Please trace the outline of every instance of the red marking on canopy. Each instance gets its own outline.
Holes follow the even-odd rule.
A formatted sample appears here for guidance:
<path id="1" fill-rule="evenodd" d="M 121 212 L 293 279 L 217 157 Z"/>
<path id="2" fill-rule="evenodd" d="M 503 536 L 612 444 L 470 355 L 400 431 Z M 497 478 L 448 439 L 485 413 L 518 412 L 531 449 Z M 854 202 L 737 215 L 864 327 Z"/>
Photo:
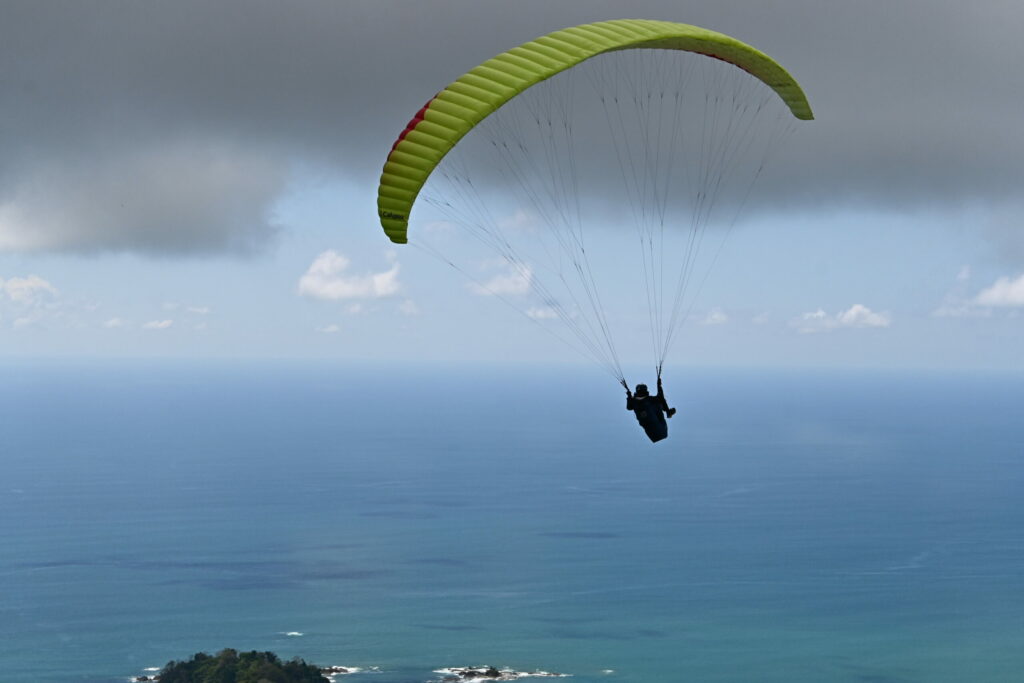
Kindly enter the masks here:
<path id="1" fill-rule="evenodd" d="M 391 151 L 392 152 L 396 149 L 398 145 L 420 122 L 424 120 L 426 111 L 438 95 L 435 95 L 419 110 L 409 122 L 392 146 Z"/>

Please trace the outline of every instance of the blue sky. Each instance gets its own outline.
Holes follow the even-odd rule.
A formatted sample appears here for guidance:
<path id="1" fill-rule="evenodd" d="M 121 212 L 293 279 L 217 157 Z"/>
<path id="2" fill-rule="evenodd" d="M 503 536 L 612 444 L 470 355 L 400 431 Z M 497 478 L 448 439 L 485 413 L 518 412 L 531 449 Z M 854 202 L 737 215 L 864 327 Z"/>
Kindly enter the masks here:
<path id="1" fill-rule="evenodd" d="M 3 110 L 8 111 L 0 167 L 0 356 L 323 358 L 357 360 L 580 362 L 580 357 L 499 302 L 474 292 L 464 277 L 419 250 L 388 243 L 377 225 L 375 199 L 378 170 L 395 135 L 426 98 L 458 74 L 498 51 L 573 23 L 620 17 L 614 3 L 564 3 L 555 11 L 527 2 L 516 12 L 499 3 L 434 3 L 438 10 L 467 12 L 461 29 L 406 2 L 297 3 L 295 25 L 283 25 L 271 2 L 231 29 L 210 29 L 234 3 L 123 11 L 122 3 L 102 2 L 85 9 L 80 26 L 32 3 L 13 3 L 4 50 Z M 902 2 L 896 14 L 881 3 L 856 7 L 795 2 L 773 2 L 771 15 L 740 2 L 717 3 L 715 9 L 658 2 L 639 3 L 636 15 L 695 23 L 735 34 L 778 58 L 804 84 L 818 119 L 796 132 L 767 185 L 776 201 L 753 206 L 733 231 L 669 358 L 671 365 L 700 365 L 1022 369 L 1019 339 L 1024 338 L 1024 207 L 1009 177 L 1024 177 L 1017 117 L 1024 107 L 1020 76 L 1000 64 L 1020 64 L 1022 48 L 1004 28 L 1022 12 L 1006 3 L 982 2 L 969 11 L 954 3 Z M 626 363 L 646 366 L 646 347 L 628 313 L 616 322 Z M 67 31 L 67 55 L 43 54 L 32 37 Z M 865 27 L 881 25 L 867 43 L 886 73 L 853 64 L 865 45 Z M 401 40 L 385 52 L 369 36 L 383 27 Z M 151 34 L 167 41 L 165 50 L 147 50 Z M 621 273 L 601 274 L 613 291 Z M 962 78 L 972 91 L 948 87 Z M 201 57 L 221 55 L 214 67 Z"/>

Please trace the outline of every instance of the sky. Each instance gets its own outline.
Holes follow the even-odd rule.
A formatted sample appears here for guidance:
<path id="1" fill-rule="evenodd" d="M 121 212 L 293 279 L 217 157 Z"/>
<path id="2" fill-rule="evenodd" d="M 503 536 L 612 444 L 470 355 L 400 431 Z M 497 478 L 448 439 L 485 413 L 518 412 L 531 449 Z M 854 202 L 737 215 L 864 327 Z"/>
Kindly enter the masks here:
<path id="1" fill-rule="evenodd" d="M 1017 35 L 1024 9 L 1018 2 L 921 0 L 852 3 L 816 0 L 604 1 L 383 0 L 174 2 L 6 0 L 0 10 L 0 358 L 102 357 L 277 358 L 431 362 L 578 362 L 578 355 L 420 249 L 390 244 L 376 221 L 376 193 L 381 167 L 393 140 L 423 103 L 457 76 L 499 52 L 559 28 L 606 19 L 647 18 L 689 23 L 727 33 L 770 54 L 800 80 L 817 119 L 795 127 L 731 234 L 667 361 L 674 365 L 1023 370 L 1019 340 L 1024 338 L 1024 138 L 1018 128 L 1024 105 L 1024 47 Z M 645 365 L 647 346 L 631 337 L 633 322 L 623 320 L 621 335 L 625 362 Z M 620 272 L 600 276 L 615 291 Z"/>

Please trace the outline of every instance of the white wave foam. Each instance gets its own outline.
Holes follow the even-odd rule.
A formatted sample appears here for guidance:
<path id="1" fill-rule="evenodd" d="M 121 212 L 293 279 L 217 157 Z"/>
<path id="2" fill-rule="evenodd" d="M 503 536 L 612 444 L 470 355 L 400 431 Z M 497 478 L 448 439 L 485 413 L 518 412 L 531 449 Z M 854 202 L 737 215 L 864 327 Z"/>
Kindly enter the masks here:
<path id="1" fill-rule="evenodd" d="M 375 666 L 366 669 L 359 667 L 334 665 L 322 668 L 321 673 L 333 683 L 337 677 L 361 673 L 380 673 L 380 668 Z"/>
<path id="2" fill-rule="evenodd" d="M 512 681 L 527 678 L 558 678 L 571 676 L 572 675 L 539 670 L 531 671 L 518 671 L 511 669 L 498 669 L 488 666 L 481 667 L 451 667 L 434 670 L 434 673 L 438 673 L 443 675 L 442 681 L 457 681 L 461 683 L 485 683 L 491 681 Z"/>
<path id="3" fill-rule="evenodd" d="M 918 569 L 925 567 L 928 563 L 935 551 L 931 550 L 925 550 L 913 556 L 910 560 L 903 564 L 887 567 L 887 571 L 904 571 Z"/>

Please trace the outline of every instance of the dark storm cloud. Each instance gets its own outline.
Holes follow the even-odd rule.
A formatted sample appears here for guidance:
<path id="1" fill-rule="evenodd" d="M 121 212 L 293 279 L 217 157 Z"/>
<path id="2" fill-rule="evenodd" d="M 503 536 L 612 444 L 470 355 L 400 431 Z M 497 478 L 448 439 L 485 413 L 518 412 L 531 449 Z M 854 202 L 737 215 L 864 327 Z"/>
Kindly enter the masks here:
<path id="1" fill-rule="evenodd" d="M 889 207 L 1009 199 L 1024 173 L 1024 137 L 1018 133 L 1024 103 L 1023 48 L 1015 33 L 1024 15 L 1018 2 L 824 2 L 820 0 L 681 2 L 569 2 L 452 0 L 425 2 L 383 0 L 166 2 L 7 0 L 0 23 L 0 249 L 131 250 L 163 253 L 249 249 L 273 234 L 272 208 L 298 167 L 341 173 L 373 192 L 384 153 L 410 116 L 438 89 L 475 64 L 518 43 L 571 24 L 630 16 L 690 22 L 734 35 L 773 55 L 802 82 L 818 119 L 798 129 L 770 180 L 790 204 L 814 208 L 849 203 Z"/>

